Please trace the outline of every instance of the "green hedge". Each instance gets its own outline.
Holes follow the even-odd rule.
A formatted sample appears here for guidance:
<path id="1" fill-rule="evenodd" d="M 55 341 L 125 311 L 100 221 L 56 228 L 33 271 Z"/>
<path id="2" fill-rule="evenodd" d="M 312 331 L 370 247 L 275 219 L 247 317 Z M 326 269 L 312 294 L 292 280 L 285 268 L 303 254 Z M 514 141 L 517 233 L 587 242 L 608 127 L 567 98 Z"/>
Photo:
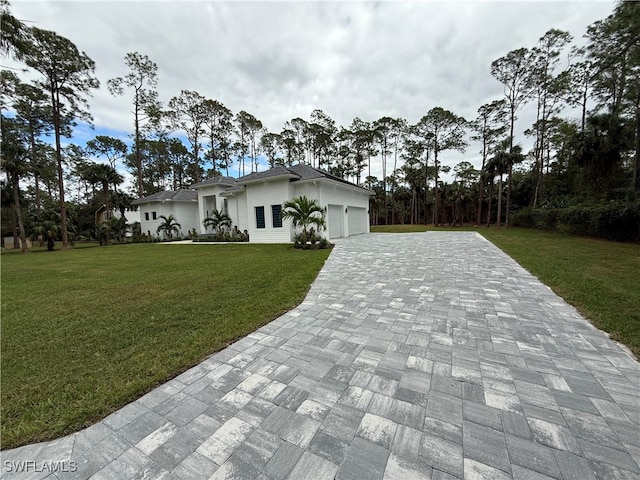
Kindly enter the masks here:
<path id="1" fill-rule="evenodd" d="M 611 240 L 632 242 L 640 241 L 640 201 L 630 202 L 631 203 L 616 202 L 594 205 L 581 205 L 555 209 L 540 209 L 526 208 L 515 212 L 512 216 L 512 225 L 551 231 L 563 232 L 581 236 L 597 237 Z"/>

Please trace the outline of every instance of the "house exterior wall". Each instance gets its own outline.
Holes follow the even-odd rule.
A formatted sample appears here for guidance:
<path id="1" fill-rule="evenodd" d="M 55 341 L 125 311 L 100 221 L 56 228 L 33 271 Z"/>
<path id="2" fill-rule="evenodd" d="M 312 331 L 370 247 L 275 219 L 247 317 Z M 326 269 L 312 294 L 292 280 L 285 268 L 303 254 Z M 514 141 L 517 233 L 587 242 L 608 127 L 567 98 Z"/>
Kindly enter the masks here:
<path id="1" fill-rule="evenodd" d="M 294 183 L 294 197 L 304 195 L 310 198 L 316 198 L 323 207 L 327 208 L 327 228 L 325 235 L 329 238 L 337 238 L 360 233 L 370 233 L 368 215 L 370 195 L 353 188 L 333 181 L 322 180 Z"/>
<path id="2" fill-rule="evenodd" d="M 249 226 L 249 219 L 247 209 L 247 197 L 245 192 L 237 196 L 237 205 L 238 215 L 236 224 L 241 231 L 248 230 Z"/>
<path id="3" fill-rule="evenodd" d="M 223 210 L 224 204 L 224 197 L 219 196 L 227 187 L 227 185 L 217 185 L 205 186 L 198 188 L 198 213 L 199 217 L 198 226 L 195 230 L 202 234 L 207 233 L 211 233 L 211 230 L 207 231 L 202 223 L 204 219 L 211 215 L 212 209 Z M 228 213 L 233 217 L 232 212 Z"/>
<path id="4" fill-rule="evenodd" d="M 167 217 L 172 214 L 176 220 L 181 226 L 181 234 L 185 236 L 193 229 L 200 230 L 199 224 L 200 224 L 199 218 L 198 205 L 196 202 L 168 201 L 162 202 L 153 202 L 140 205 L 140 220 L 142 233 L 156 236 L 158 227 L 162 221 L 161 216 Z M 152 219 L 154 211 L 156 215 L 156 219 Z M 149 220 L 146 220 L 146 214 L 148 214 Z"/>
<path id="5" fill-rule="evenodd" d="M 245 209 L 246 215 L 245 219 L 249 233 L 251 242 L 262 243 L 287 243 L 292 241 L 292 230 L 290 225 L 290 221 L 283 221 L 281 227 L 275 227 L 272 212 L 272 205 L 281 205 L 287 200 L 293 198 L 291 184 L 289 179 L 277 179 L 271 181 L 247 185 L 246 194 L 246 205 Z M 256 217 L 256 207 L 264 207 L 264 228 L 258 228 Z M 243 226 L 238 226 L 241 230 Z"/>
<path id="6" fill-rule="evenodd" d="M 135 210 L 129 209 L 125 210 L 125 216 L 126 220 L 129 225 L 132 225 L 133 223 L 140 222 L 140 211 L 137 207 Z M 115 214 L 119 217 L 120 216 L 120 212 L 118 209 Z"/>

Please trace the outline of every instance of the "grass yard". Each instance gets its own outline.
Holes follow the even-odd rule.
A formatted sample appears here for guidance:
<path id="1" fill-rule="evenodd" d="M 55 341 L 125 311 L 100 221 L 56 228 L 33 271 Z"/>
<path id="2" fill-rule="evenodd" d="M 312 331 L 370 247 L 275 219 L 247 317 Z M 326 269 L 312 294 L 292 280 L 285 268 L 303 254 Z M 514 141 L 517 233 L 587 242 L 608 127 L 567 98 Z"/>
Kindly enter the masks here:
<path id="1" fill-rule="evenodd" d="M 29 255 L 2 253 L 1 342 L 1 447 L 5 449 L 60 436 L 91 424 L 260 326 L 300 303 L 329 254 L 329 250 L 300 251 L 292 249 L 290 245 L 192 245 L 134 244 L 47 252 L 37 248 Z"/>
<path id="2" fill-rule="evenodd" d="M 573 305 L 597 327 L 609 333 L 612 338 L 628 346 L 636 356 L 640 359 L 640 243 L 622 243 L 539 231 L 531 229 L 513 228 L 498 230 L 494 228 L 428 228 L 422 225 L 372 226 L 372 232 L 423 232 L 429 230 L 467 230 L 476 231 L 492 242 L 552 289 L 557 294 Z"/>

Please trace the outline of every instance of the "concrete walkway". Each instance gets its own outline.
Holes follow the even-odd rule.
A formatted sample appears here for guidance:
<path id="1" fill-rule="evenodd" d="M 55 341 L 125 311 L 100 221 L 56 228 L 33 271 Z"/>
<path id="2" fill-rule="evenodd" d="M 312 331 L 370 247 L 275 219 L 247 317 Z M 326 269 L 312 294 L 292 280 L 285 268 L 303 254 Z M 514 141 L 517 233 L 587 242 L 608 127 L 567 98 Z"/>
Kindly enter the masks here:
<path id="1" fill-rule="evenodd" d="M 3 478 L 198 479 L 352 479 L 492 479 L 543 480 L 638 479 L 640 475 L 640 365 L 624 350 L 578 315 L 576 311 L 481 236 L 473 233 L 430 233 L 422 234 L 372 234 L 339 242 L 302 305 L 86 430 L 59 440 L 2 452 Z M 14 474 L 22 464 L 30 473 Z"/>

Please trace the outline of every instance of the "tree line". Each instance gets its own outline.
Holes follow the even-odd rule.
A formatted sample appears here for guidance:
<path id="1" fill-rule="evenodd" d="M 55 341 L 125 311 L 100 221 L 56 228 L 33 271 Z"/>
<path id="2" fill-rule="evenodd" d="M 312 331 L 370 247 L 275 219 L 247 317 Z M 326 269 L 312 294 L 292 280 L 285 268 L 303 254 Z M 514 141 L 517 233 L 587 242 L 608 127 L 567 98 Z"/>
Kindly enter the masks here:
<path id="1" fill-rule="evenodd" d="M 514 50 L 490 63 L 490 73 L 503 86 L 503 96 L 479 107 L 475 119 L 466 119 L 442 107 L 433 107 L 416 123 L 386 116 L 369 122 L 356 117 L 348 126 L 340 126 L 320 108 L 313 111 L 308 119 L 294 118 L 286 122 L 280 132 L 269 132 L 258 118 L 243 110 L 235 114 L 219 100 L 209 99 L 195 91 L 183 90 L 163 106 L 157 92 L 158 66 L 145 55 L 135 52 L 124 55 L 125 74 L 107 81 L 109 93 L 130 99 L 133 114 L 130 146 L 118 138 L 98 135 L 83 147 L 61 140 L 70 138 L 78 121 L 92 123 L 87 100 L 100 85 L 95 75 L 95 63 L 71 41 L 53 32 L 26 26 L 11 14 L 9 2 L 2 0 L 1 46 L 3 57 L 11 56 L 40 75 L 39 79 L 25 84 L 10 69 L 1 70 L 2 166 L 8 181 L 3 187 L 3 230 L 23 238 L 36 234 L 62 239 L 64 249 L 72 238 L 98 236 L 92 215 L 100 205 L 124 211 L 133 199 L 163 190 L 185 188 L 198 181 L 235 170 L 238 176 L 257 171 L 262 160 L 271 167 L 304 162 L 375 191 L 370 208 L 371 223 L 464 223 L 510 226 L 518 212 L 606 202 L 637 202 L 640 140 L 640 3 L 619 2 L 611 15 L 590 25 L 585 34 L 586 46 L 575 46 L 571 33 L 551 28 L 535 45 Z M 514 142 L 517 114 L 527 105 L 535 105 L 536 121 L 523 132 L 534 144 L 528 152 Z M 453 169 L 441 163 L 443 151 L 465 152 L 472 141 L 481 146 L 481 168 L 462 160 Z M 121 161 L 136 180 L 129 193 L 122 190 L 123 177 L 116 168 Z M 121 238 L 124 225 L 114 220 L 112 227 Z M 580 113 L 577 119 L 565 117 L 568 107 Z"/>

